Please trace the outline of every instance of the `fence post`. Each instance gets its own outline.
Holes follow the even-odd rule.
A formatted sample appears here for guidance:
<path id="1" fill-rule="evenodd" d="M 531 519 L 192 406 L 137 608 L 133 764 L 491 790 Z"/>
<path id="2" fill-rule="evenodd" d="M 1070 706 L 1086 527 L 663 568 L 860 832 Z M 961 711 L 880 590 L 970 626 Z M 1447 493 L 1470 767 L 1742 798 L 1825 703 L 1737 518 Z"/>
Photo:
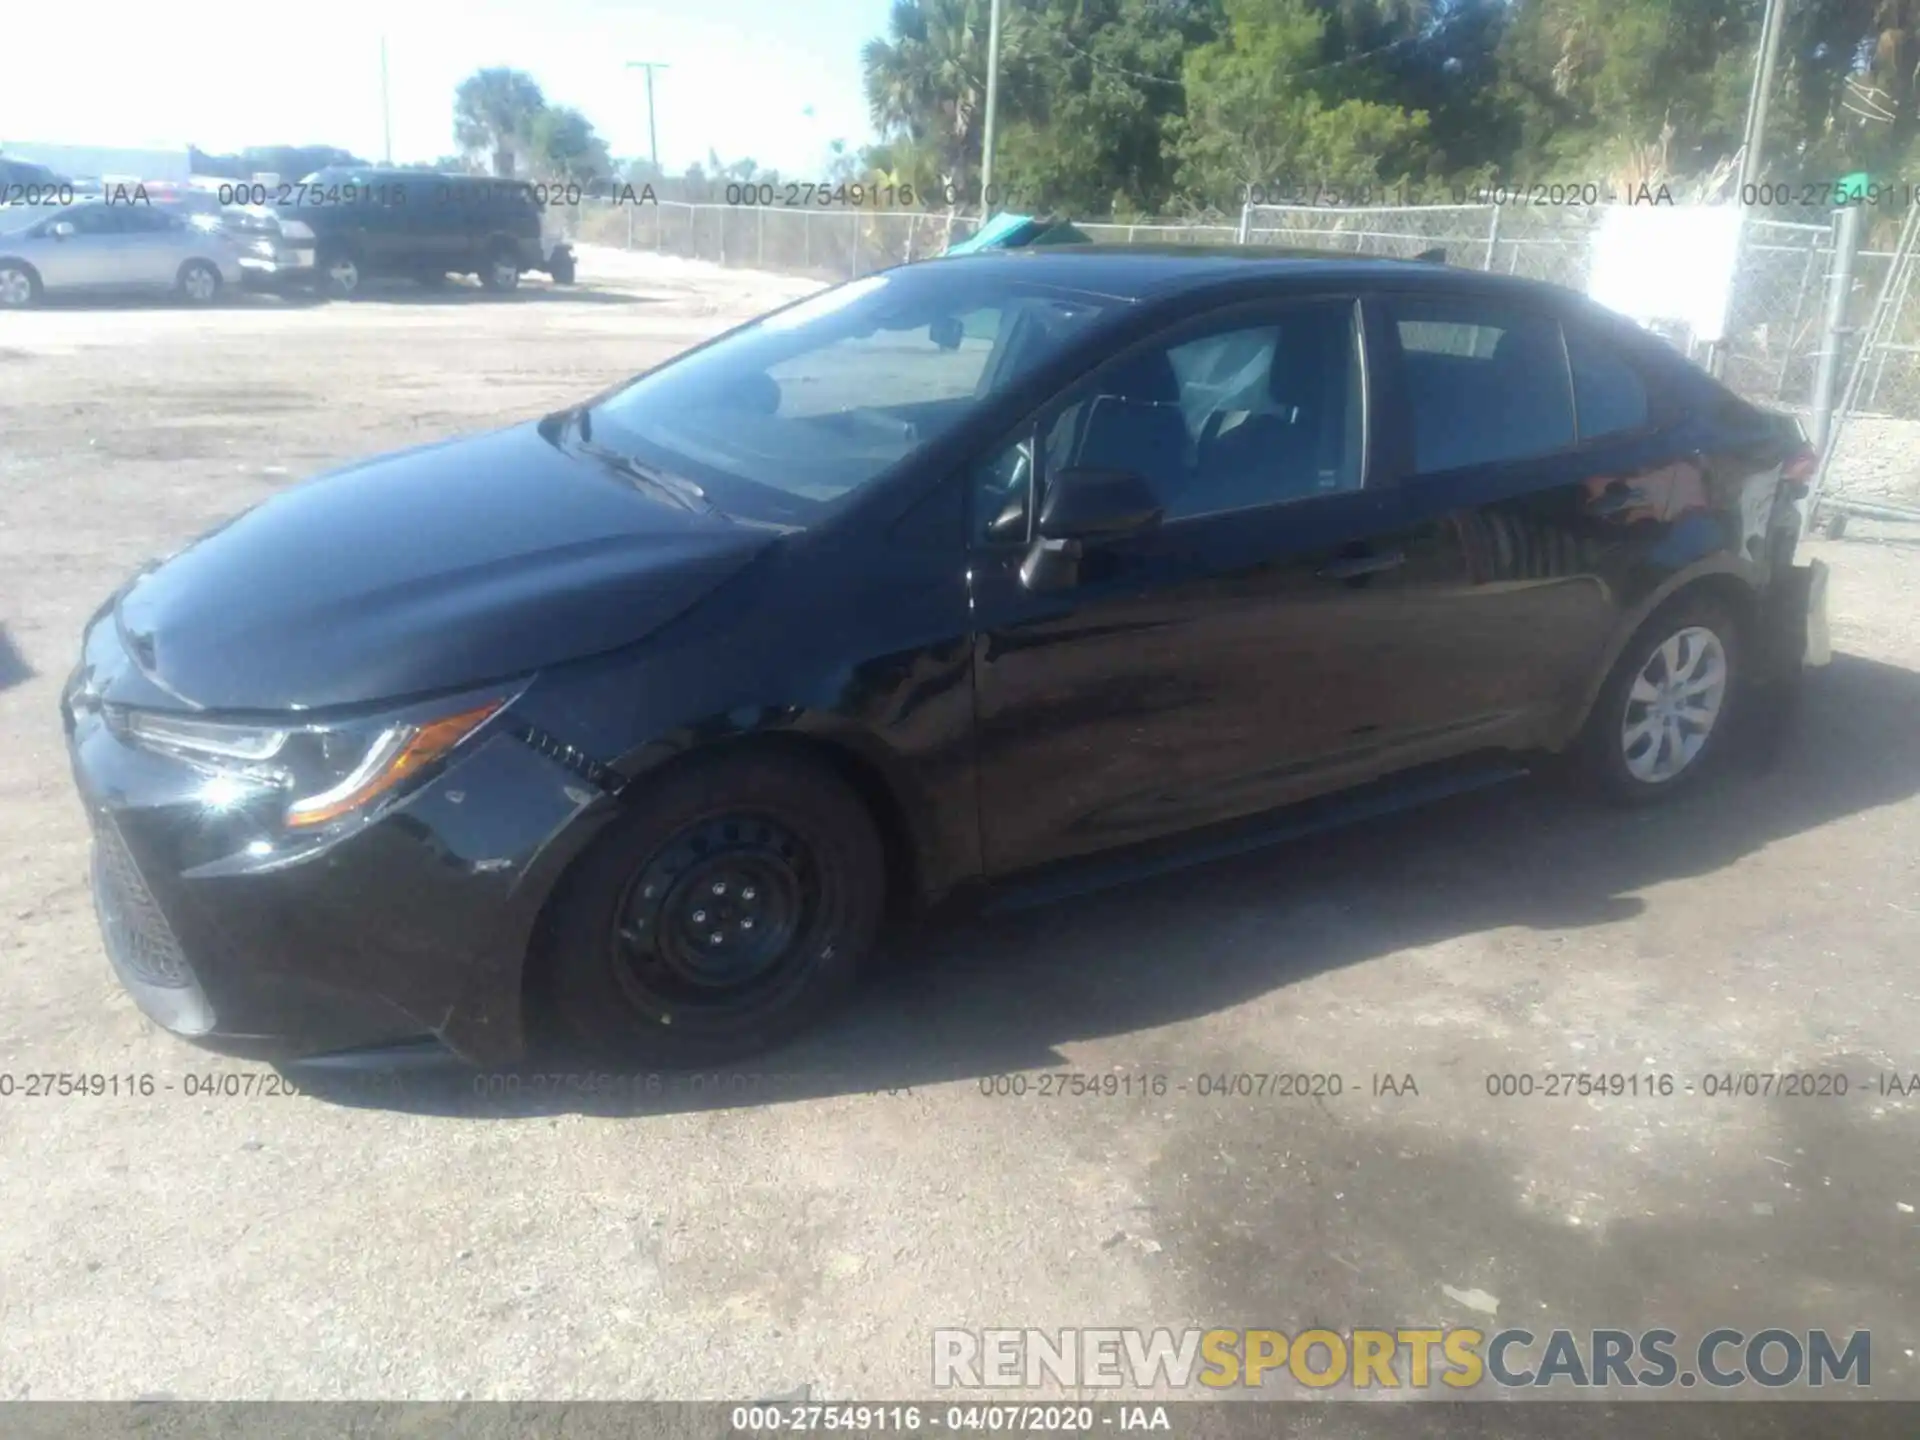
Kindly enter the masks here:
<path id="1" fill-rule="evenodd" d="M 756 208 L 757 221 L 756 226 L 757 230 L 756 243 L 756 268 L 765 269 L 765 217 L 766 211 L 764 207 Z"/>
<path id="2" fill-rule="evenodd" d="M 1490 221 L 1486 252 L 1482 267 L 1483 271 L 1492 271 L 1496 256 L 1500 230 L 1501 205 L 1495 204 L 1490 207 Z"/>
<path id="3" fill-rule="evenodd" d="M 1252 202 L 1249 197 L 1243 203 L 1238 229 L 1236 243 L 1244 245 L 1249 242 L 1251 223 Z"/>
<path id="4" fill-rule="evenodd" d="M 1824 454 L 1833 419 L 1834 387 L 1837 380 L 1844 337 L 1851 332 L 1845 323 L 1864 206 L 1856 203 L 1839 206 L 1832 220 L 1834 237 L 1821 339 L 1811 404 L 1811 442 L 1816 453 Z"/>
<path id="5" fill-rule="evenodd" d="M 626 248 L 630 253 L 633 248 L 633 207 L 629 206 L 627 210 L 626 221 Z"/>
<path id="6" fill-rule="evenodd" d="M 849 279 L 858 278 L 859 244 L 859 214 L 855 211 L 849 211 L 849 217 L 852 222 L 852 234 L 850 242 L 850 268 Z"/>

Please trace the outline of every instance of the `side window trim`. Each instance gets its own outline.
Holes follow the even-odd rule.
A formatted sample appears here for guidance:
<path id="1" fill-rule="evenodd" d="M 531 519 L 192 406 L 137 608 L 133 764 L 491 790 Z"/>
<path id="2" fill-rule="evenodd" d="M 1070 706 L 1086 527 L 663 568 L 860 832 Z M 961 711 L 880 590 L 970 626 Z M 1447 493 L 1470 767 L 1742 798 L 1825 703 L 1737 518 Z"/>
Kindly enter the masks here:
<path id="1" fill-rule="evenodd" d="M 1186 337 L 1212 331 L 1243 317 L 1249 326 L 1308 305 L 1344 302 L 1350 307 L 1359 373 L 1361 411 L 1359 485 L 1327 495 L 1310 495 L 1281 498 L 1266 503 L 1179 516 L 1163 522 L 1162 529 L 1171 529 L 1195 521 L 1211 521 L 1223 516 L 1362 493 L 1379 485 L 1375 475 L 1373 369 L 1365 306 L 1366 290 L 1358 285 L 1238 298 L 1180 317 L 1117 351 L 1103 356 L 1052 393 L 962 467 L 969 479 L 989 460 L 1022 442 L 1031 445 L 1027 539 L 996 542 L 980 539 L 974 509 L 979 496 L 969 482 L 968 521 L 969 551 L 1000 555 L 1031 543 L 1045 494 L 1047 459 L 1040 423 L 1070 398 L 1104 374 L 1155 348 L 1172 348 Z"/>

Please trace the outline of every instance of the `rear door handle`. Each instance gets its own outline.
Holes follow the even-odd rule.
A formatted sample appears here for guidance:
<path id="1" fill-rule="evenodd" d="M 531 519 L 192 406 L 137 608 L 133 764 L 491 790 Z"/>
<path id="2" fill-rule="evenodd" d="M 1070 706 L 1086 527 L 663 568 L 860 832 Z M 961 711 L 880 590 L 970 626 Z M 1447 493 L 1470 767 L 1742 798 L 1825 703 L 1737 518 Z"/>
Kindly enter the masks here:
<path id="1" fill-rule="evenodd" d="M 1344 558 L 1333 561 L 1316 572 L 1318 577 L 1326 580 L 1343 581 L 1394 569 L 1404 565 L 1406 557 L 1402 551 L 1390 551 L 1377 554 Z"/>

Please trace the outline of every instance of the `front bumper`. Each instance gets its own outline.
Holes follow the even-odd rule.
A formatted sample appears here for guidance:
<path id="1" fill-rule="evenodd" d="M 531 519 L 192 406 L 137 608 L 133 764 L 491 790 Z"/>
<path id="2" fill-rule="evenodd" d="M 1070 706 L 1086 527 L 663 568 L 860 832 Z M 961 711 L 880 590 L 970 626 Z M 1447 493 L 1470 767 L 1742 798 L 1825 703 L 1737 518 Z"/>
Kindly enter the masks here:
<path id="1" fill-rule="evenodd" d="M 98 698 L 118 643 L 96 626 L 61 704 L 73 773 L 95 839 L 91 881 L 108 961 L 131 998 L 156 1023 L 207 1048 L 263 1060 L 289 1061 L 430 1037 L 473 1064 L 509 1063 L 525 1051 L 520 999 L 525 959 L 541 906 L 565 864 L 604 819 L 607 797 L 501 724 L 384 812 L 344 836 L 295 847 L 259 811 L 220 800 L 207 772 L 127 742 L 108 723 Z"/>

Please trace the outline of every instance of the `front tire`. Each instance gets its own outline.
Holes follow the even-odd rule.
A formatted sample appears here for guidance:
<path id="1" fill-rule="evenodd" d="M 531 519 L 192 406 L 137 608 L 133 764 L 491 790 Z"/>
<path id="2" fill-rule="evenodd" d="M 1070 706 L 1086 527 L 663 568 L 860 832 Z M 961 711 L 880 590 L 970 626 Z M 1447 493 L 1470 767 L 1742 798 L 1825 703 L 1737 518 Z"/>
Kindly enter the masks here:
<path id="1" fill-rule="evenodd" d="M 674 1068 L 726 1062 L 767 1049 L 811 1026 L 846 993 L 875 940 L 884 906 L 885 869 L 879 834 L 865 804 L 829 767 L 806 756 L 750 753 L 695 760 L 667 776 L 581 858 L 556 895 L 537 964 L 560 1027 L 593 1055 Z"/>
<path id="2" fill-rule="evenodd" d="M 43 295 L 41 283 L 36 272 L 22 261 L 0 261 L 0 309 L 19 309 L 38 304 Z"/>
<path id="3" fill-rule="evenodd" d="M 182 265 L 176 280 L 176 295 L 185 302 L 197 306 L 209 306 L 218 299 L 222 286 L 222 280 L 218 269 L 210 263 L 200 260 L 189 260 Z"/>
<path id="4" fill-rule="evenodd" d="M 576 282 L 576 262 L 574 256 L 566 255 L 550 259 L 549 265 L 549 276 L 554 284 L 560 286 L 570 286 Z"/>
<path id="5" fill-rule="evenodd" d="M 1606 798 L 1633 805 L 1663 801 L 1697 783 L 1716 766 L 1726 748 L 1731 711 L 1741 691 L 1741 629 L 1728 608 L 1710 596 L 1683 597 L 1659 610 L 1626 645 L 1596 700 L 1584 739 L 1588 774 Z"/>

